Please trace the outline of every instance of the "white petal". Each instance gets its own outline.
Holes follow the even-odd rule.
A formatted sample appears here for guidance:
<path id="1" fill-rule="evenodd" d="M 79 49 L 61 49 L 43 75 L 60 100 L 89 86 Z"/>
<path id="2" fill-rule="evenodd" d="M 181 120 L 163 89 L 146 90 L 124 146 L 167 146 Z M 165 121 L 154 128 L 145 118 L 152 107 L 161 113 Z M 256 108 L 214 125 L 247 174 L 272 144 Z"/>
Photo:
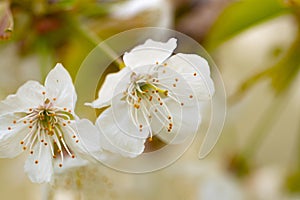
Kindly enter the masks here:
<path id="1" fill-rule="evenodd" d="M 125 157 L 135 157 L 141 154 L 144 150 L 144 144 L 145 140 L 143 139 L 139 139 L 132 137 L 129 136 L 122 131 L 117 125 L 114 120 L 113 114 L 111 108 L 108 108 L 99 116 L 96 122 L 96 125 L 100 131 L 101 137 L 101 144 L 102 148 L 107 150 L 111 152 L 120 154 Z"/>
<path id="2" fill-rule="evenodd" d="M 195 92 L 200 99 L 206 96 L 211 97 L 214 93 L 214 84 L 210 76 L 210 69 L 207 61 L 203 58 L 197 55 L 193 54 L 184 54 L 180 53 L 173 56 L 166 61 L 168 67 L 169 67 L 175 70 L 179 73 L 183 75 L 184 77 L 195 91 Z"/>
<path id="3" fill-rule="evenodd" d="M 0 116 L 0 157 L 3 158 L 12 158 L 18 156 L 23 150 L 22 151 L 23 146 L 19 143 L 25 138 L 25 135 L 29 132 L 29 128 L 22 123 L 13 126 L 12 124 L 13 120 L 16 120 L 16 116 L 12 115 L 9 114 L 7 115 Z M 10 129 L 12 130 L 8 130 L 8 127 L 12 128 Z"/>
<path id="4" fill-rule="evenodd" d="M 188 80 L 185 79 L 184 75 L 176 71 L 172 68 L 168 67 L 158 68 L 158 78 L 156 78 L 160 81 L 155 85 L 158 87 L 162 89 L 164 89 L 168 91 L 168 98 L 172 97 L 178 101 L 178 105 L 179 104 L 183 103 L 185 106 L 190 105 L 194 106 L 195 101 L 194 100 L 195 95 L 194 88 L 190 85 Z"/>
<path id="5" fill-rule="evenodd" d="M 25 163 L 24 169 L 27 174 L 32 182 L 39 183 L 50 182 L 52 177 L 53 171 L 52 156 L 49 145 L 45 146 L 41 143 L 37 143 L 34 147 L 34 153 L 29 155 L 28 158 Z M 34 163 L 38 160 L 38 164 Z"/>
<path id="6" fill-rule="evenodd" d="M 117 125 L 122 132 L 122 133 L 134 138 L 143 139 L 147 138 L 149 134 L 149 130 L 147 129 L 147 125 L 142 114 L 141 109 L 136 109 L 132 106 L 129 105 L 125 100 L 121 100 L 121 95 L 119 95 L 114 98 L 112 102 L 111 109 L 111 114 L 115 124 Z M 133 117 L 134 118 L 138 119 L 135 125 Z M 142 129 L 140 131 L 140 125 L 142 125 Z M 137 112 L 136 118 L 135 116 L 135 111 Z"/>
<path id="7" fill-rule="evenodd" d="M 154 41 L 150 39 L 148 39 L 145 43 L 134 48 L 128 53 L 128 52 L 125 53 L 123 57 L 124 62 L 127 67 L 134 68 L 140 66 L 150 65 L 154 65 L 158 62 L 160 64 L 164 61 L 170 56 L 171 56 L 174 50 L 177 46 L 177 39 L 173 38 L 170 38 L 166 43 Z"/>
<path id="8" fill-rule="evenodd" d="M 198 126 L 201 120 L 201 116 L 200 111 L 198 104 L 198 100 L 194 91 L 189 82 L 185 79 L 183 75 L 179 73 L 169 66 L 158 69 L 158 77 L 159 81 L 157 84 L 158 87 L 168 90 L 168 96 L 162 99 L 164 107 L 159 110 L 166 114 L 166 109 L 170 113 L 166 116 L 171 116 L 172 122 L 171 120 L 172 128 L 168 133 L 168 126 L 163 128 L 158 134 L 165 142 L 170 143 L 180 143 L 197 132 Z M 152 115 L 154 116 L 151 126 L 155 129 L 155 127 L 159 126 L 159 121 L 160 121 L 156 115 Z"/>
<path id="9" fill-rule="evenodd" d="M 55 67 L 55 68 L 51 70 L 46 78 L 45 83 L 46 90 L 47 94 L 46 95 L 51 99 L 56 98 L 56 105 L 60 107 L 65 107 L 73 111 L 77 100 L 77 95 L 70 76 L 66 69 L 61 65 L 63 64 L 58 63 Z"/>
<path id="10" fill-rule="evenodd" d="M 199 125 L 201 122 L 201 114 L 197 106 L 197 102 L 194 102 L 194 105 L 190 104 L 182 107 L 177 105 L 179 104 L 172 99 L 168 99 L 165 103 L 166 105 L 172 112 L 173 127 L 171 132 L 167 132 L 166 129 L 162 129 L 162 130 L 158 135 L 162 140 L 168 143 L 175 144 L 183 143 L 186 139 L 192 137 L 197 133 Z"/>
<path id="11" fill-rule="evenodd" d="M 130 80 L 130 76 L 131 72 L 130 68 L 125 67 L 123 69 L 116 73 L 109 74 L 107 75 L 103 84 L 98 94 L 98 99 L 94 101 L 92 103 L 88 103 L 84 104 L 95 108 L 99 108 L 110 105 L 113 97 L 121 93 L 125 92 L 125 91 Z"/>
<path id="12" fill-rule="evenodd" d="M 7 113 L 23 112 L 27 112 L 29 108 L 33 108 L 43 103 L 44 97 L 42 93 L 45 89 L 41 84 L 35 81 L 28 81 L 23 85 L 19 88 L 16 94 L 10 95 L 4 100 L 0 102 L 0 115 L 9 114 Z"/>
<path id="13" fill-rule="evenodd" d="M 75 168 L 81 167 L 86 165 L 90 162 L 89 161 L 81 159 L 80 157 L 77 157 L 73 158 L 67 158 L 64 160 L 63 167 L 59 167 L 60 161 L 59 159 L 55 160 L 56 161 L 54 165 L 54 173 L 59 175 L 60 177 L 60 173 L 64 173 L 65 171 L 70 169 Z"/>
<path id="14" fill-rule="evenodd" d="M 75 154 L 75 155 L 79 155 L 82 158 L 91 160 L 92 156 L 97 159 L 100 155 L 101 157 L 102 150 L 100 142 L 100 134 L 98 130 L 90 121 L 86 119 L 81 119 L 83 120 L 78 120 L 69 127 L 67 127 L 63 129 L 65 138 L 67 143 L 67 144 Z M 76 132 L 76 138 L 71 137 L 74 135 L 74 131 Z M 72 128 L 73 132 L 72 132 L 68 129 Z M 77 140 L 80 142 L 76 143 L 76 141 Z"/>

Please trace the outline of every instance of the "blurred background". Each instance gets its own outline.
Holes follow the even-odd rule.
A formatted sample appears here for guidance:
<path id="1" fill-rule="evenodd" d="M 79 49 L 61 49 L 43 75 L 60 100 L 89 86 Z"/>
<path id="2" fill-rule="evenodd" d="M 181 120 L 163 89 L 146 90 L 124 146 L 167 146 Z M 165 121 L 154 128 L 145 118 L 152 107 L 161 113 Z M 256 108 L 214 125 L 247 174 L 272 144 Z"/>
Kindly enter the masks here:
<path id="1" fill-rule="evenodd" d="M 23 166 L 26 155 L 13 159 L 0 159 L 0 199 L 28 199 L 32 200 L 47 199 L 132 199 L 224 200 L 300 200 L 300 112 L 299 108 L 300 96 L 300 0 L 154 0 L 148 1 L 136 0 L 3 0 L 0 3 L 0 100 L 8 95 L 16 92 L 17 88 L 30 79 L 43 81 L 50 69 L 58 62 L 62 62 L 74 79 L 82 62 L 89 52 L 101 41 L 120 32 L 133 28 L 150 26 L 170 28 L 188 35 L 200 43 L 210 54 L 219 68 L 223 77 L 227 94 L 228 110 L 224 129 L 218 143 L 211 154 L 202 161 L 197 158 L 199 148 L 198 141 L 172 166 L 150 174 L 136 175 L 120 173 L 99 165 L 91 165 L 59 175 L 53 187 L 31 184 L 23 170 Z"/>

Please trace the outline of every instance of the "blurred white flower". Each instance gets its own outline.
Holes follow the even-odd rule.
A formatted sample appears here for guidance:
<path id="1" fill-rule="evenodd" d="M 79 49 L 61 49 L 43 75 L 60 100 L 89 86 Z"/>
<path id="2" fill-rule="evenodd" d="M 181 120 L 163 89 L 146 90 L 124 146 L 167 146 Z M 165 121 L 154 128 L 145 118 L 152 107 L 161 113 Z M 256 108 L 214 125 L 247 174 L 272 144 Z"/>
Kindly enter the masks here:
<path id="1" fill-rule="evenodd" d="M 250 197 L 250 193 L 255 199 L 260 200 L 268 200 L 270 199 L 275 200 L 284 199 L 283 197 L 283 193 L 282 188 L 284 181 L 284 171 L 278 167 L 272 166 L 267 166 L 262 168 L 258 169 L 251 174 L 248 178 L 245 185 L 248 190 Z"/>
<path id="2" fill-rule="evenodd" d="M 198 199 L 201 200 L 221 200 L 219 199 L 226 200 L 241 200 L 245 199 L 243 191 L 239 187 L 237 182 L 230 178 L 225 176 L 214 176 L 204 179 L 199 187 L 198 194 Z"/>
<path id="3" fill-rule="evenodd" d="M 112 17 L 122 19 L 129 19 L 134 17 L 137 15 L 146 11 L 157 11 L 157 15 L 148 16 L 146 20 L 150 21 L 152 20 L 148 18 L 152 18 L 155 17 L 153 21 L 155 27 L 171 27 L 173 22 L 172 21 L 173 18 L 172 13 L 172 7 L 171 3 L 167 0 L 153 0 L 149 1 L 133 0 L 128 0 L 123 3 L 119 4 L 118 4 L 112 8 Z M 156 18 L 158 16 L 159 20 Z"/>
<path id="4" fill-rule="evenodd" d="M 55 162 L 59 167 L 63 167 L 64 159 L 69 158 L 75 159 L 75 156 L 81 156 L 85 159 L 90 151 L 102 151 L 98 143 L 97 131 L 93 124 L 87 120 L 79 120 L 75 114 L 74 109 L 77 97 L 71 78 L 68 73 L 61 64 L 57 64 L 55 68 L 48 74 L 44 86 L 35 81 L 29 81 L 19 88 L 16 94 L 10 95 L 4 100 L 0 102 L 0 157 L 11 158 L 17 156 L 23 151 L 28 150 L 29 154 L 28 158 L 25 164 L 25 169 L 31 181 L 39 183 L 44 182 L 50 182 L 53 172 Z"/>
<path id="5" fill-rule="evenodd" d="M 98 118 L 96 123 L 103 137 L 101 141 L 103 148 L 115 153 L 119 153 L 124 156 L 134 157 L 142 153 L 144 149 L 144 144 L 147 137 L 151 142 L 153 134 L 156 134 L 166 142 L 174 144 L 182 142 L 189 136 L 194 134 L 201 121 L 201 116 L 198 109 L 198 103 L 203 100 L 208 100 L 214 92 L 214 85 L 210 77 L 210 71 L 209 66 L 206 60 L 198 55 L 190 54 L 176 54 L 172 56 L 174 50 L 177 46 L 177 41 L 174 37 L 165 43 L 148 40 L 142 45 L 137 46 L 130 51 L 124 54 L 123 59 L 126 67 L 117 73 L 108 75 L 102 87 L 99 92 L 98 99 L 91 103 L 87 104 L 95 108 L 100 108 L 109 106 Z"/>
<path id="6" fill-rule="evenodd" d="M 147 191 L 147 188 L 159 188 L 160 192 L 156 193 L 151 190 L 150 195 L 153 195 L 149 199 L 174 199 L 197 200 L 245 200 L 245 191 L 241 186 L 239 180 L 229 174 L 223 168 L 222 163 L 211 160 L 193 161 L 190 159 L 181 160 L 167 169 L 148 176 L 147 179 L 147 185 L 144 190 Z"/>

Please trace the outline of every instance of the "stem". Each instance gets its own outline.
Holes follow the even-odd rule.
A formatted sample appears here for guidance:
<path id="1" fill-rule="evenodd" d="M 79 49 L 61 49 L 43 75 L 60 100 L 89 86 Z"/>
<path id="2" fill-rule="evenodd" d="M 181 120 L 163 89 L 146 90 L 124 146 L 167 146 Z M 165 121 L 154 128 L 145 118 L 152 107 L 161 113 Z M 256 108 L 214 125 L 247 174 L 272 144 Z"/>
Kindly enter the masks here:
<path id="1" fill-rule="evenodd" d="M 279 95 L 275 96 L 275 98 L 274 102 L 270 105 L 262 118 L 262 119 L 254 129 L 252 132 L 251 136 L 247 145 L 241 153 L 243 155 L 248 158 L 249 158 L 255 154 L 256 150 L 257 150 L 264 139 L 269 134 L 268 130 L 279 116 L 278 114 L 286 107 L 287 103 L 286 99 L 289 97 L 289 90 L 285 92 L 284 92 Z"/>
<path id="2" fill-rule="evenodd" d="M 42 199 L 45 200 L 53 200 L 54 198 L 54 190 L 50 184 L 44 184 L 43 186 L 42 184 L 42 189 L 43 193 L 42 194 Z"/>
<path id="3" fill-rule="evenodd" d="M 77 199 L 75 200 L 81 200 L 82 198 L 81 199 L 82 193 L 82 186 L 80 172 L 79 170 L 76 170 L 75 175 L 76 173 L 75 178 L 76 178 L 75 181 L 77 190 L 75 198 Z"/>
<path id="4" fill-rule="evenodd" d="M 232 95 L 228 97 L 228 101 L 229 105 L 231 105 L 235 104 L 239 100 L 244 97 L 247 92 L 254 86 L 258 84 L 263 78 L 267 78 L 267 77 L 270 73 L 274 71 L 274 67 L 272 67 L 267 69 L 266 69 L 256 74 L 249 78 L 240 85 L 236 92 Z"/>
<path id="5" fill-rule="evenodd" d="M 50 69 L 49 67 L 49 63 L 52 63 L 52 59 L 53 60 L 51 55 L 54 55 L 48 50 L 50 49 L 47 44 L 46 42 L 41 40 L 39 46 L 38 51 L 39 49 L 40 69 L 42 81 L 44 81 Z"/>
<path id="6" fill-rule="evenodd" d="M 119 68 L 120 69 L 124 68 L 125 66 L 123 62 L 115 52 L 92 31 L 88 29 L 88 28 L 81 24 L 76 20 L 74 20 L 70 19 L 71 23 L 69 24 L 72 24 L 74 29 L 83 37 L 88 41 L 93 44 L 99 48 L 107 55 L 113 59 L 113 61 Z M 102 43 L 101 44 L 101 45 L 98 44 Z"/>
<path id="7" fill-rule="evenodd" d="M 297 129 L 298 133 L 298 138 L 297 142 L 298 140 L 297 145 L 296 143 L 298 150 L 297 148 L 297 153 L 298 157 L 296 162 L 299 167 L 300 167 L 300 113 L 298 108 L 298 117 L 299 121 L 298 126 L 298 131 Z"/>

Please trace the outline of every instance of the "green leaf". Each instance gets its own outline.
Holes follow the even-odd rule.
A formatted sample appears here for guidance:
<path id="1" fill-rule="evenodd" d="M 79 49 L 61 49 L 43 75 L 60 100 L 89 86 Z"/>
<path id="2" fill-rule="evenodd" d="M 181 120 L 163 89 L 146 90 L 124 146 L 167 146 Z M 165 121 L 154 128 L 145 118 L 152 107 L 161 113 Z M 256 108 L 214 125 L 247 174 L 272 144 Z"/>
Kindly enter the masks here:
<path id="1" fill-rule="evenodd" d="M 270 19 L 283 14 L 290 13 L 291 9 L 284 5 L 283 1 L 277 0 L 240 0 L 229 5 L 221 14 L 213 26 L 209 33 L 204 45 L 210 51 L 214 49 L 221 44 L 227 40 L 230 39 L 245 30 L 253 26 Z"/>

